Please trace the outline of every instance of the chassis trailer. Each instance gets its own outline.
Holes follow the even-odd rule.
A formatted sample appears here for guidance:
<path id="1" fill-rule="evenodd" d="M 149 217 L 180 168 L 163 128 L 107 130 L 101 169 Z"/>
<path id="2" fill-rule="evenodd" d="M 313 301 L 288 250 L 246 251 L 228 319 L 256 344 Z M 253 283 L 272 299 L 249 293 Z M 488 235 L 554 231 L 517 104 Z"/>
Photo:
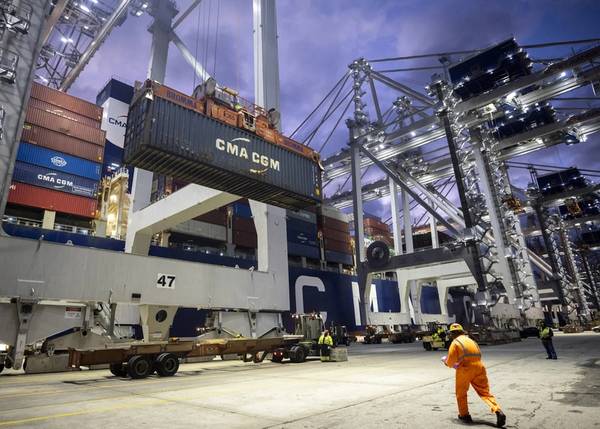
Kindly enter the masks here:
<path id="1" fill-rule="evenodd" d="M 292 362 L 299 363 L 303 362 L 308 354 L 305 346 L 301 344 L 303 337 L 296 335 L 286 335 L 277 337 L 257 338 L 193 339 L 172 339 L 168 341 L 154 342 L 130 342 L 122 344 L 110 344 L 103 348 L 82 350 L 78 349 L 69 349 L 69 367 L 76 368 L 83 366 L 110 364 L 110 370 L 114 375 L 122 377 L 128 376 L 134 379 L 146 378 L 155 372 L 160 376 L 174 376 L 179 369 L 179 360 L 183 358 L 216 356 L 228 354 L 236 354 L 242 357 L 245 362 L 252 361 L 256 363 L 262 362 L 268 354 L 280 353 L 285 352 Z"/>

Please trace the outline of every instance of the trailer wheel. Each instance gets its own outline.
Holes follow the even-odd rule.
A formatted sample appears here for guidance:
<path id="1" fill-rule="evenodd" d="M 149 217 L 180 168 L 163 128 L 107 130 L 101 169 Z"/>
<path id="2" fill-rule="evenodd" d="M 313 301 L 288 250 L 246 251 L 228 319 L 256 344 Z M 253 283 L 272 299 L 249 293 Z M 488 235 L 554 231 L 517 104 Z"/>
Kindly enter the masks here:
<path id="1" fill-rule="evenodd" d="M 135 355 L 128 360 L 127 367 L 127 371 L 129 376 L 133 379 L 140 379 L 148 377 L 153 371 L 153 365 L 147 357 L 140 355 Z"/>
<path id="2" fill-rule="evenodd" d="M 424 341 L 423 346 L 426 351 L 431 351 L 432 349 L 432 347 L 430 343 L 425 342 Z"/>
<path id="3" fill-rule="evenodd" d="M 155 366 L 157 374 L 162 377 L 172 376 L 176 374 L 178 370 L 179 366 L 179 360 L 177 356 L 171 353 L 161 353 L 157 358 L 155 362 Z"/>
<path id="4" fill-rule="evenodd" d="M 290 350 L 290 360 L 295 363 L 301 363 L 305 361 L 306 359 L 306 353 L 307 355 L 305 348 L 301 346 L 293 346 Z"/>
<path id="5" fill-rule="evenodd" d="M 115 376 L 120 377 L 126 377 L 128 374 L 127 366 L 122 363 L 112 363 L 109 368 L 111 373 Z"/>

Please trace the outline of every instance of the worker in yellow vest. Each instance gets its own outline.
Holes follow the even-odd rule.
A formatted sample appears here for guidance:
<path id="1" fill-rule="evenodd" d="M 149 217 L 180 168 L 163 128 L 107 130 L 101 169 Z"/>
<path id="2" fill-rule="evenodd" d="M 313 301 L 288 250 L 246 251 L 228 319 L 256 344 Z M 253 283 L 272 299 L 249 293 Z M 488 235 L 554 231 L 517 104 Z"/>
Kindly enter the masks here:
<path id="1" fill-rule="evenodd" d="M 465 423 L 474 423 L 469 413 L 468 406 L 467 391 L 471 385 L 481 398 L 490 408 L 492 413 L 496 414 L 497 419 L 496 423 L 497 427 L 503 427 L 506 422 L 506 416 L 501 410 L 495 398 L 491 393 L 485 367 L 481 360 L 481 352 L 476 342 L 467 336 L 461 325 L 457 323 L 453 323 L 450 327 L 450 335 L 453 339 L 448 352 L 448 356 L 444 356 L 442 360 L 446 366 L 456 369 L 455 390 L 459 413 L 458 419 Z"/>
<path id="2" fill-rule="evenodd" d="M 543 322 L 542 328 L 540 331 L 540 338 L 546 350 L 547 354 L 547 359 L 552 359 L 556 360 L 557 358 L 556 352 L 554 348 L 552 339 L 553 335 L 553 331 L 549 324 Z"/>
<path id="3" fill-rule="evenodd" d="M 326 362 L 330 360 L 330 352 L 333 345 L 333 340 L 328 330 L 325 330 L 321 335 L 318 340 L 318 344 L 320 353 L 321 362 Z"/>

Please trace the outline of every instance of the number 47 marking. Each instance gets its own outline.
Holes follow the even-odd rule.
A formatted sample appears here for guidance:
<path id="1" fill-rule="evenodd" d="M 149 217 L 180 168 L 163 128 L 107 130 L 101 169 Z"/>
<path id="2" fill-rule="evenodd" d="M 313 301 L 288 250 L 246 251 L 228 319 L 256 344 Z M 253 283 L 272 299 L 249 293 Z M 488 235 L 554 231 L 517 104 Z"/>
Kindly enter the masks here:
<path id="1" fill-rule="evenodd" d="M 159 273 L 158 272 L 157 277 L 156 287 L 159 288 L 174 289 L 175 287 L 175 283 L 176 277 L 177 276 L 168 274 Z"/>

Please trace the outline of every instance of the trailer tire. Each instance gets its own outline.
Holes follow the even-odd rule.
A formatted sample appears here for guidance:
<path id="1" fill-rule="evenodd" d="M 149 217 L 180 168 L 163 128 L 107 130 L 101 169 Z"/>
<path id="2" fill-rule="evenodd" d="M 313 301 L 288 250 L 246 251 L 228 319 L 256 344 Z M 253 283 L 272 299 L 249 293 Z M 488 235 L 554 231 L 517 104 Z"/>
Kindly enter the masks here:
<path id="1" fill-rule="evenodd" d="M 177 356 L 171 353 L 161 353 L 156 359 L 155 364 L 155 368 L 158 375 L 162 377 L 174 376 L 177 372 L 179 367 L 179 360 Z"/>
<path id="2" fill-rule="evenodd" d="M 293 346 L 290 350 L 290 358 L 292 362 L 297 363 L 301 363 L 305 361 L 306 360 L 306 356 L 307 354 L 305 348 L 302 346 Z"/>
<path id="3" fill-rule="evenodd" d="M 425 342 L 424 341 L 423 346 L 426 351 L 431 351 L 432 349 L 432 347 L 430 343 Z"/>
<path id="4" fill-rule="evenodd" d="M 122 363 L 114 363 L 110 364 L 109 369 L 112 374 L 117 377 L 127 377 L 128 373 L 127 366 Z"/>
<path id="5" fill-rule="evenodd" d="M 152 373 L 154 369 L 151 361 L 145 356 L 139 355 L 135 355 L 128 360 L 127 367 L 127 371 L 129 376 L 133 379 L 142 379 L 147 377 Z"/>

